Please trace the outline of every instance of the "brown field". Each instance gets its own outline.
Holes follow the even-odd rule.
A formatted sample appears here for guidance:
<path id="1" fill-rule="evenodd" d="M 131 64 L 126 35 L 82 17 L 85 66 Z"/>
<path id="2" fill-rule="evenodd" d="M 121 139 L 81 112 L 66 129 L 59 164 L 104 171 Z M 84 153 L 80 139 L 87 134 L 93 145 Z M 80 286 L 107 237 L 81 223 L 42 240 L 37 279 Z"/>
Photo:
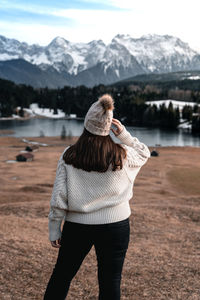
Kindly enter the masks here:
<path id="1" fill-rule="evenodd" d="M 135 182 L 134 197 L 131 201 L 132 212 L 131 219 L 131 238 L 123 273 L 122 286 L 122 300 L 167 300 L 196 300 L 200 298 L 200 148 L 184 147 L 164 147 L 159 149 L 160 157 L 152 157 L 142 169 Z M 26 145 L 20 138 L 6 137 L 0 137 L 0 144 L 0 216 L 1 260 L 0 277 L 1 275 L 0 300 L 41 300 L 57 256 L 57 249 L 52 248 L 48 240 L 48 219 L 49 203 L 56 170 L 57 161 L 62 151 L 71 141 L 63 141 L 58 137 L 35 138 L 31 140 L 47 143 L 49 147 L 40 147 L 38 151 L 34 153 L 34 161 L 30 162 L 6 163 L 6 160 L 13 160 L 20 150 L 24 150 Z M 72 283 L 68 300 L 96 300 L 98 295 L 97 270 L 95 256 L 93 248 Z"/>

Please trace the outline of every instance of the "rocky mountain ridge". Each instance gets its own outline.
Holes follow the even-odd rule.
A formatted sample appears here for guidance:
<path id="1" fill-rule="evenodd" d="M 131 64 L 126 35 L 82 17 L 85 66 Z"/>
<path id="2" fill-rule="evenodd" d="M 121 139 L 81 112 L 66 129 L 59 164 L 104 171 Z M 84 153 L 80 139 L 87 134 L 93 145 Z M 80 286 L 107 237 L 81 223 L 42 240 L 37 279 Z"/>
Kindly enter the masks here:
<path id="1" fill-rule="evenodd" d="M 61 87 L 65 85 L 75 86 L 80 85 L 92 86 L 100 84 L 109 84 L 131 77 L 142 74 L 157 73 L 155 74 L 191 70 L 200 70 L 200 53 L 190 48 L 188 44 L 175 37 L 167 35 L 146 35 L 139 38 L 133 38 L 129 35 L 116 35 L 107 46 L 102 40 L 95 40 L 88 43 L 73 43 L 61 37 L 55 37 L 48 46 L 30 45 L 26 43 L 0 36 L 0 75 L 2 78 L 11 79 L 5 69 L 5 63 L 11 65 L 15 65 L 12 69 L 12 80 L 15 79 L 15 69 L 18 77 L 18 82 L 27 83 L 38 87 L 38 83 L 34 80 L 27 82 L 24 78 L 20 79 L 20 72 L 27 72 L 25 64 L 21 68 L 16 70 L 17 60 L 23 60 L 36 67 L 41 71 L 40 75 L 47 78 L 45 84 L 50 87 Z M 34 76 L 36 69 L 32 68 Z"/>

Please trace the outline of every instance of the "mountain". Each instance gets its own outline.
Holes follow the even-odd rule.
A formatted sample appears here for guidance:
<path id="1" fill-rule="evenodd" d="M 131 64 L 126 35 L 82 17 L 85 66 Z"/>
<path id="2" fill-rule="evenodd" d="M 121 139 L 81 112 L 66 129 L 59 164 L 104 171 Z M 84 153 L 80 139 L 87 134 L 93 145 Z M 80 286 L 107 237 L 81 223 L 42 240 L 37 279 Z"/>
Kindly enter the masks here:
<path id="1" fill-rule="evenodd" d="M 125 79 L 118 82 L 115 82 L 114 85 L 118 85 L 129 84 L 137 82 L 151 83 L 156 82 L 168 82 L 175 81 L 192 80 L 196 81 L 197 79 L 199 82 L 200 78 L 200 71 L 196 70 L 192 71 L 182 71 L 166 73 L 161 73 L 157 74 L 153 73 L 138 75 L 131 77 Z"/>
<path id="2" fill-rule="evenodd" d="M 165 73 L 189 70 L 200 70 L 200 53 L 197 52 L 190 48 L 188 44 L 175 37 L 167 35 L 146 35 L 136 39 L 128 35 L 116 35 L 107 46 L 102 40 L 95 40 L 88 43 L 73 43 L 61 37 L 55 37 L 48 46 L 30 45 L 26 43 L 22 43 L 14 39 L 9 39 L 0 35 L 0 76 L 8 79 L 21 81 L 28 80 L 33 86 L 44 86 L 55 87 L 67 85 L 75 86 L 80 85 L 92 86 L 100 84 L 110 84 L 131 77 L 142 74 L 161 73 Z M 16 60 L 24 61 L 20 76 L 20 68 L 16 70 Z M 14 72 L 6 72 L 4 65 L 7 60 L 10 69 Z M 36 72 L 41 79 L 37 79 Z M 25 61 L 31 65 L 25 65 Z M 30 77 L 30 81 L 26 78 Z"/>
<path id="3" fill-rule="evenodd" d="M 190 48 L 188 44 L 183 42 L 178 38 L 171 36 L 166 35 L 162 36 L 158 35 L 145 35 L 138 39 L 134 39 L 127 35 L 117 35 L 114 39 L 116 43 L 124 45 L 127 49 L 137 60 L 147 73 L 153 72 L 158 73 L 171 72 L 194 69 L 200 69 L 200 54 Z"/>
<path id="4" fill-rule="evenodd" d="M 17 84 L 23 84 L 30 85 L 36 88 L 46 87 L 53 88 L 63 87 L 65 85 L 69 85 L 68 81 L 61 76 L 55 69 L 46 71 L 41 70 L 38 66 L 32 64 L 22 59 L 12 59 L 14 60 L 4 61 L 0 61 L 0 78 L 1 78 L 13 81 Z"/>

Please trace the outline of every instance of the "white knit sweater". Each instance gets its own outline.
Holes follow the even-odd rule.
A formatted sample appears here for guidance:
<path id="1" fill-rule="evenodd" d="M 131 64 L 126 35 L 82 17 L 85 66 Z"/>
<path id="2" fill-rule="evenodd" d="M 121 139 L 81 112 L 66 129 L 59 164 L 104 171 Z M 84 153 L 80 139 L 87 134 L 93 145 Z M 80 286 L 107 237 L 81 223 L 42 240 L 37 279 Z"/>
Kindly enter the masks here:
<path id="1" fill-rule="evenodd" d="M 136 137 L 132 137 L 128 131 L 124 127 L 123 131 L 117 136 L 122 143 L 127 152 L 127 157 L 121 170 L 112 171 L 110 168 L 104 173 L 94 171 L 90 172 L 75 168 L 71 165 L 67 165 L 62 158 L 64 151 L 59 159 L 56 174 L 50 205 L 49 222 L 49 240 L 54 241 L 61 237 L 61 226 L 62 220 L 67 220 L 73 222 L 85 224 L 100 224 L 111 223 L 123 220 L 129 217 L 131 212 L 130 210 L 129 201 L 132 197 L 134 180 L 140 169 L 146 162 L 150 155 L 148 147 L 139 141 Z"/>

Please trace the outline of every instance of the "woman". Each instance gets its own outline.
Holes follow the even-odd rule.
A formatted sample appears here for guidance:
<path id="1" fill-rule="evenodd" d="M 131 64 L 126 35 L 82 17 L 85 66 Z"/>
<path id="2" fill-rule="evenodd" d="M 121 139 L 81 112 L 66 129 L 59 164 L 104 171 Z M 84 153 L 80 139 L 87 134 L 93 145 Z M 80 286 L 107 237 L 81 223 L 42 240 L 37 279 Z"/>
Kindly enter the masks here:
<path id="1" fill-rule="evenodd" d="M 110 95 L 104 94 L 97 102 L 93 103 L 85 117 L 83 133 L 75 144 L 65 149 L 59 160 L 50 204 L 49 223 L 49 238 L 53 247 L 59 248 L 58 258 L 44 296 L 44 300 L 64 300 L 67 295 L 71 281 L 80 267 L 81 263 L 94 244 L 98 265 L 99 300 L 120 300 L 120 286 L 122 269 L 129 241 L 129 217 L 131 213 L 129 203 L 132 197 L 134 180 L 140 169 L 146 162 L 150 155 L 149 148 L 132 136 L 118 120 L 113 118 L 114 103 Z M 123 145 L 115 143 L 109 135 L 111 129 Z M 65 222 L 61 234 L 61 225 L 63 218 Z"/>

